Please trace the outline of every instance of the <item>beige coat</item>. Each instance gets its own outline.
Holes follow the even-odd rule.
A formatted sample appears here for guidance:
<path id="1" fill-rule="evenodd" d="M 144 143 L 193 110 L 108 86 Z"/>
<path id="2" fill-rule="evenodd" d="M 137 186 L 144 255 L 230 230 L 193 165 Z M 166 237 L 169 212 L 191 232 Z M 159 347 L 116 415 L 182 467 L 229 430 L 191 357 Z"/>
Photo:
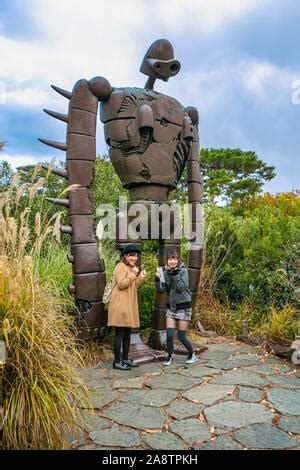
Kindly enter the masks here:
<path id="1" fill-rule="evenodd" d="M 138 306 L 137 289 L 143 284 L 144 280 L 139 276 L 138 277 L 131 267 L 120 261 L 116 266 L 113 275 L 113 283 L 114 287 L 112 293 L 108 311 L 108 326 L 116 326 L 121 327 L 136 328 L 140 326 L 139 317 Z"/>

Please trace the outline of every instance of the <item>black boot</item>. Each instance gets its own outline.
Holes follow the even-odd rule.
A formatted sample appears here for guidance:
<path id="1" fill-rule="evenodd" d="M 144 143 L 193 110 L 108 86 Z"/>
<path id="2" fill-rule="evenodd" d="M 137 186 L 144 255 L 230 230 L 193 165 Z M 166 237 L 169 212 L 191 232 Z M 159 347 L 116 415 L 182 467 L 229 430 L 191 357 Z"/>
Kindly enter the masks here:
<path id="1" fill-rule="evenodd" d="M 131 367 L 139 367 L 139 364 L 134 361 L 135 360 L 129 359 L 125 359 L 127 360 L 123 360 L 123 363 Z"/>
<path id="2" fill-rule="evenodd" d="M 124 364 L 124 360 L 123 362 L 115 362 L 113 363 L 113 367 L 114 369 L 123 370 L 130 370 L 131 368 L 130 366 L 125 363 Z"/>

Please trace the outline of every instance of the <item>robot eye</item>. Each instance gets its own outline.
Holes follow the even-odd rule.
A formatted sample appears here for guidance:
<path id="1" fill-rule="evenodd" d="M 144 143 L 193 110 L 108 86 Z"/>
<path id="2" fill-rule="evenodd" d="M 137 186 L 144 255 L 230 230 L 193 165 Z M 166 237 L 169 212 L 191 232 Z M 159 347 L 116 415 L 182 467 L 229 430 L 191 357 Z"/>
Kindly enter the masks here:
<path id="1" fill-rule="evenodd" d="M 178 64 L 177 63 L 173 63 L 170 68 L 172 72 L 174 72 L 178 70 Z"/>

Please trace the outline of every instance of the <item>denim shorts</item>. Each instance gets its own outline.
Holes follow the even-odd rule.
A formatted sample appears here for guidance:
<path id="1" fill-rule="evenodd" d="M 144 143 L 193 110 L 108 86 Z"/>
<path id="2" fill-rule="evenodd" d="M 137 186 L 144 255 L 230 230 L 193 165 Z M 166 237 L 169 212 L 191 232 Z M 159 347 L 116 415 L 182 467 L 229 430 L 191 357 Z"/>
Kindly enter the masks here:
<path id="1" fill-rule="evenodd" d="M 190 307 L 191 308 L 181 309 L 180 309 L 175 312 L 174 312 L 168 308 L 166 313 L 166 317 L 172 318 L 175 320 L 179 320 L 190 321 L 192 317 L 192 308 Z"/>

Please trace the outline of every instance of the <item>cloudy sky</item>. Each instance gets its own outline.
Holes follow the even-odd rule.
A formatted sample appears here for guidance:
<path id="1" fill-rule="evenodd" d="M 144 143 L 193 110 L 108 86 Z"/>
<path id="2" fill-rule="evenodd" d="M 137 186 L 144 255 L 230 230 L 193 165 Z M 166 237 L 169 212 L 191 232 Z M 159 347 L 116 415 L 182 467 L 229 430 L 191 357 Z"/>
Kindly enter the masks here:
<path id="1" fill-rule="evenodd" d="M 172 95 L 185 105 L 193 105 L 199 109 L 201 143 L 202 147 L 227 148 L 238 148 L 255 151 L 262 160 L 276 167 L 277 177 L 265 185 L 265 190 L 275 193 L 299 188 L 300 155 L 300 1 L 294 0 L 133 0 L 0 0 L 0 139 L 8 142 L 0 158 L 9 161 L 15 166 L 49 160 L 54 157 L 63 160 L 64 153 L 39 144 L 37 137 L 65 141 L 65 124 L 51 118 L 42 112 L 43 107 L 66 113 L 67 101 L 50 89 L 50 83 L 69 90 L 79 78 L 91 78 L 97 75 L 105 76 L 113 86 L 143 86 L 146 78 L 139 70 L 141 60 L 150 43 L 159 38 L 168 38 L 173 44 L 176 58 L 182 63 L 181 72 L 167 83 L 158 81 L 155 87 L 157 91 Z M 97 137 L 99 154 L 107 152 L 100 123 Z"/>

